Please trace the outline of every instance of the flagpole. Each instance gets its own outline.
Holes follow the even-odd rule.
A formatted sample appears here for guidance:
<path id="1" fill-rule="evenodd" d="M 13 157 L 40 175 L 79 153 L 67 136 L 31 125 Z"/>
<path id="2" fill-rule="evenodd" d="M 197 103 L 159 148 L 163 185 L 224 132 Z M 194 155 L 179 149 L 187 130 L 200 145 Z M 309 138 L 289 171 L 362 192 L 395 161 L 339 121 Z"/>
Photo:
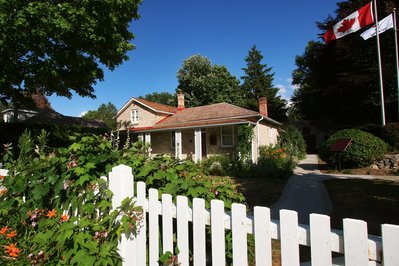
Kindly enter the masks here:
<path id="1" fill-rule="evenodd" d="M 396 16 L 396 8 L 394 8 L 393 11 L 393 23 L 394 29 L 395 47 L 395 55 L 397 80 L 397 88 L 398 94 L 397 92 L 398 102 L 398 122 L 399 120 L 399 67 L 398 50 L 398 46 L 397 33 Z"/>
<path id="2" fill-rule="evenodd" d="M 379 74 L 380 89 L 381 105 L 381 110 L 382 126 L 385 126 L 386 123 L 385 118 L 384 96 L 383 87 L 382 68 L 381 58 L 380 47 L 380 41 L 378 31 L 378 24 L 377 5 L 377 0 L 373 0 L 374 6 L 374 12 L 376 29 L 377 47 L 378 58 Z"/>

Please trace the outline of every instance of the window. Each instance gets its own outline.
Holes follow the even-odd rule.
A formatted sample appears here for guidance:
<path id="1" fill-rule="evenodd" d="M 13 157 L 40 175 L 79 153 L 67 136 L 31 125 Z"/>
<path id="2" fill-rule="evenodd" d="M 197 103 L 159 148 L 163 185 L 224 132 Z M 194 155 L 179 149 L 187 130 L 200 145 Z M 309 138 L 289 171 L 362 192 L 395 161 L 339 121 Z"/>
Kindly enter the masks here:
<path id="1" fill-rule="evenodd" d="M 133 109 L 131 112 L 131 123 L 134 124 L 138 124 L 139 122 L 138 110 L 137 109 Z"/>
<path id="2" fill-rule="evenodd" d="M 176 147 L 176 142 L 175 144 L 176 139 L 175 135 L 175 131 L 171 131 L 170 133 L 171 145 L 171 149 L 174 151 Z"/>
<path id="3" fill-rule="evenodd" d="M 221 146 L 224 147 L 233 147 L 234 145 L 234 140 L 233 142 L 234 137 L 233 130 L 233 126 L 226 126 L 221 128 Z"/>

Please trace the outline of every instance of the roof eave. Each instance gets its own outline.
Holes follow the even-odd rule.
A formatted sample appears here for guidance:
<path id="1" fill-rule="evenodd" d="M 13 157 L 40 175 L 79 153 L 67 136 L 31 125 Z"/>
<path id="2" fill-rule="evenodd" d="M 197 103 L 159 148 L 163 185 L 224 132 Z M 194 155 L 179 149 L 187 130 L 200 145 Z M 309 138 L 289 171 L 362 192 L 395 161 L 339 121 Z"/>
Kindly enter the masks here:
<path id="1" fill-rule="evenodd" d="M 115 119 L 120 115 L 120 114 L 124 112 L 133 101 L 140 104 L 153 111 L 157 113 L 160 113 L 169 115 L 173 115 L 175 113 L 163 111 L 155 109 L 149 106 L 144 103 L 133 97 L 117 112 L 117 114 L 112 118 Z"/>

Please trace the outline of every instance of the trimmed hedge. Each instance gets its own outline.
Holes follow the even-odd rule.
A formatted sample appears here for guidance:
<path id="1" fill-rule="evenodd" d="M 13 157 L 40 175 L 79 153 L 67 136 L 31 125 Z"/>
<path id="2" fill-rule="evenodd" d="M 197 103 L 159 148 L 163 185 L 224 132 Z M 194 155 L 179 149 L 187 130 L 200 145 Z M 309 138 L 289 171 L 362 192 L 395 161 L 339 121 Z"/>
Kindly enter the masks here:
<path id="1" fill-rule="evenodd" d="M 352 139 L 351 143 L 346 150 L 342 153 L 341 157 L 342 163 L 344 167 L 364 167 L 369 166 L 372 162 L 376 160 L 381 159 L 387 150 L 387 146 L 385 142 L 379 138 L 369 133 L 356 129 L 346 129 L 337 132 L 328 138 L 328 139 L 322 148 L 319 154 L 322 160 L 332 164 L 336 164 L 336 154 L 330 151 L 331 146 L 339 139 L 346 138 Z"/>

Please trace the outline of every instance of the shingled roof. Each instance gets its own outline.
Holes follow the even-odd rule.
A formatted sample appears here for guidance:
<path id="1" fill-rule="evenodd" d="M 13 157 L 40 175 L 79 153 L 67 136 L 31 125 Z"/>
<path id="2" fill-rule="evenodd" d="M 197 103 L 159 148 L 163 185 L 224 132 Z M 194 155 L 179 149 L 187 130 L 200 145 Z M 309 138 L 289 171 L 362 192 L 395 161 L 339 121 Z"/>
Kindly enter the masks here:
<path id="1" fill-rule="evenodd" d="M 88 119 L 77 117 L 65 116 L 49 108 L 48 108 L 38 110 L 38 114 L 30 118 L 25 121 L 26 123 L 35 124 L 50 124 L 68 126 L 76 126 L 94 128 L 109 128 L 102 120 L 92 119 Z"/>
<path id="2" fill-rule="evenodd" d="M 166 129 L 181 128 L 216 125 L 231 124 L 235 124 L 256 123 L 262 116 L 260 113 L 223 102 L 204 106 L 202 106 L 182 109 L 160 121 L 155 125 L 148 127 L 137 127 L 130 129 L 133 131 L 146 131 Z M 276 126 L 281 126 L 280 123 L 268 117 L 263 116 L 263 120 L 273 124 Z"/>
<path id="3" fill-rule="evenodd" d="M 174 107 L 158 103 L 153 102 L 143 99 L 139 98 L 135 98 L 133 97 L 119 110 L 115 116 L 115 118 L 117 117 L 122 113 L 123 113 L 125 109 L 129 107 L 132 102 L 134 102 L 146 107 L 150 109 L 155 112 L 160 113 L 168 114 L 170 115 L 175 113 L 177 109 L 178 108 Z"/>

